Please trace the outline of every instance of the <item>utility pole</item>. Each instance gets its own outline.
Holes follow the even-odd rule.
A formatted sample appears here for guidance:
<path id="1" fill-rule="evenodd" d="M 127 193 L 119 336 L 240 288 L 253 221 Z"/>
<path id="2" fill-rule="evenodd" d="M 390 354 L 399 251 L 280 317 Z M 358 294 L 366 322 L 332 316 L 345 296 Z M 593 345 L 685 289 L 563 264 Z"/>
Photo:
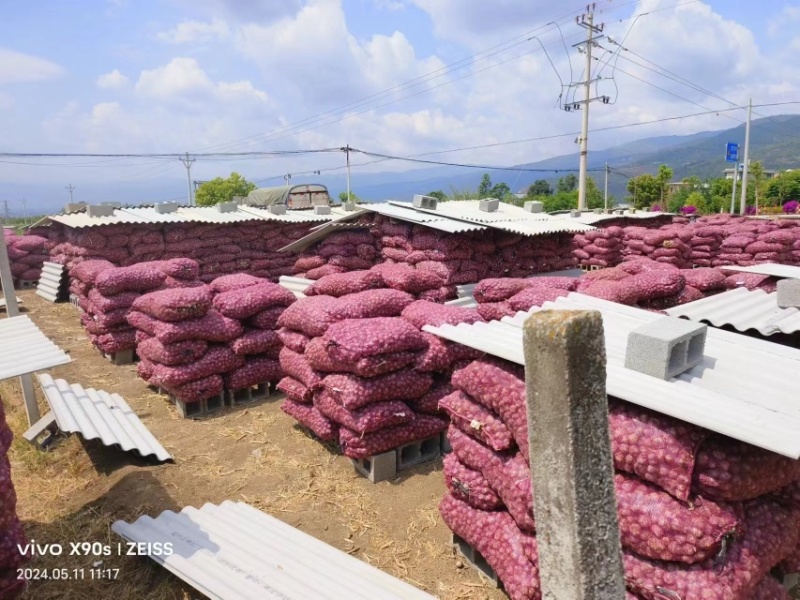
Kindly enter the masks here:
<path id="1" fill-rule="evenodd" d="M 179 159 L 187 169 L 187 181 L 188 205 L 193 205 L 192 183 L 191 176 L 191 165 L 195 162 L 194 158 L 190 159 L 187 151 L 184 158 Z"/>
<path id="2" fill-rule="evenodd" d="M 291 183 L 290 183 L 292 175 L 289 173 L 288 173 L 283 177 L 287 184 L 287 185 L 291 186 Z"/>
<path id="3" fill-rule="evenodd" d="M 746 126 L 745 139 L 744 158 L 743 177 L 741 189 L 740 208 L 740 216 L 745 214 L 749 164 L 749 151 L 750 135 L 752 111 L 752 99 L 749 99 L 748 114 Z"/>
<path id="4" fill-rule="evenodd" d="M 609 209 L 608 194 L 609 168 L 608 163 L 605 163 L 605 179 L 604 202 L 604 207 L 607 211 L 608 207 Z"/>
<path id="5" fill-rule="evenodd" d="M 586 55 L 585 80 L 580 82 L 571 82 L 567 88 L 584 87 L 584 97 L 582 101 L 566 104 L 563 108 L 567 111 L 583 110 L 582 121 L 582 133 L 579 139 L 581 146 L 580 157 L 578 209 L 583 210 L 587 209 L 586 196 L 586 185 L 588 153 L 589 106 L 592 101 L 600 100 L 606 105 L 610 100 L 608 96 L 591 97 L 591 84 L 597 79 L 592 79 L 591 73 L 592 61 L 592 48 L 596 45 L 596 41 L 606 36 L 600 35 L 604 28 L 602 24 L 598 26 L 594 25 L 594 11 L 596 4 L 587 6 L 587 12 L 576 19 L 576 23 L 587 30 L 587 40 L 574 45 L 578 50 Z"/>
<path id="6" fill-rule="evenodd" d="M 4 200 L 4 212 L 5 222 L 6 224 L 10 222 L 10 216 L 8 202 L 7 200 Z"/>
<path id="7" fill-rule="evenodd" d="M 28 223 L 28 215 L 26 207 L 26 198 L 23 197 L 21 203 L 22 203 L 24 224 L 27 225 Z"/>
<path id="8" fill-rule="evenodd" d="M 351 196 L 350 173 L 350 162 L 349 157 L 350 149 L 349 144 L 343 149 L 346 154 L 347 180 L 346 202 L 351 202 Z"/>
<path id="9" fill-rule="evenodd" d="M 70 204 L 74 203 L 73 202 L 73 192 L 76 188 L 70 183 L 69 185 L 64 187 L 68 190 L 70 197 Z"/>

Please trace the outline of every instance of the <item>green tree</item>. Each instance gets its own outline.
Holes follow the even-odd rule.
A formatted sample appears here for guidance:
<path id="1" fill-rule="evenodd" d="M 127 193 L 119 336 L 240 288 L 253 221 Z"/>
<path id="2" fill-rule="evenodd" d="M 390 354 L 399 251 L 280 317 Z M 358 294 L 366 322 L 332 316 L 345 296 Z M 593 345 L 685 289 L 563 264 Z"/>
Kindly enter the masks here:
<path id="1" fill-rule="evenodd" d="M 347 191 L 339 192 L 338 198 L 342 203 L 349 202 L 356 202 L 356 203 L 360 202 L 360 199 L 354 192 L 350 191 L 350 196 L 348 201 Z"/>
<path id="2" fill-rule="evenodd" d="M 488 173 L 484 173 L 478 188 L 478 194 L 480 199 L 491 197 L 492 184 L 491 179 Z"/>
<path id="3" fill-rule="evenodd" d="M 713 197 L 717 196 L 726 197 L 730 200 L 732 194 L 733 180 L 724 178 L 716 178 L 708 181 L 709 189 L 709 194 Z"/>
<path id="4" fill-rule="evenodd" d="M 800 171 L 795 170 L 781 173 L 767 182 L 764 196 L 774 205 L 783 204 L 790 200 L 800 199 Z"/>
<path id="5" fill-rule="evenodd" d="M 563 177 L 559 178 L 557 185 L 557 192 L 570 192 L 575 191 L 578 187 L 578 180 L 575 174 L 570 174 Z"/>
<path id="6" fill-rule="evenodd" d="M 682 179 L 682 183 L 687 184 L 689 192 L 698 191 L 701 187 L 703 183 L 701 179 L 698 176 L 692 175 Z"/>
<path id="7" fill-rule="evenodd" d="M 760 161 L 756 161 L 749 165 L 749 173 L 753 184 L 752 186 L 754 198 L 754 203 L 757 212 L 759 205 L 759 197 L 765 182 L 764 177 L 765 175 L 763 165 Z"/>
<path id="8" fill-rule="evenodd" d="M 549 183 L 545 179 L 541 179 L 536 181 L 530 185 L 527 191 L 527 195 L 532 197 L 537 196 L 549 196 L 553 194 L 553 190 Z"/>
<path id="9" fill-rule="evenodd" d="M 642 174 L 628 180 L 627 190 L 630 194 L 628 201 L 633 204 L 635 208 L 649 207 L 660 202 L 661 194 L 661 187 L 659 181 L 653 176 L 649 174 Z"/>
<path id="10" fill-rule="evenodd" d="M 440 201 L 446 201 L 448 198 L 446 194 L 441 190 L 436 190 L 428 193 L 427 196 L 435 198 Z"/>
<path id="11" fill-rule="evenodd" d="M 225 202 L 230 202 L 234 196 L 246 196 L 257 187 L 254 183 L 247 181 L 243 176 L 236 172 L 232 172 L 230 176 L 226 179 L 218 177 L 199 186 L 195 196 L 197 205 L 204 206 L 210 206 Z"/>
<path id="12" fill-rule="evenodd" d="M 673 170 L 666 165 L 663 164 L 659 166 L 657 177 L 656 178 L 658 182 L 660 190 L 660 201 L 663 207 L 664 198 L 667 198 L 668 190 L 668 185 L 672 179 L 673 175 Z"/>
<path id="13" fill-rule="evenodd" d="M 499 183 L 494 185 L 491 190 L 490 197 L 495 198 L 502 200 L 508 196 L 512 195 L 510 187 L 504 182 Z"/>

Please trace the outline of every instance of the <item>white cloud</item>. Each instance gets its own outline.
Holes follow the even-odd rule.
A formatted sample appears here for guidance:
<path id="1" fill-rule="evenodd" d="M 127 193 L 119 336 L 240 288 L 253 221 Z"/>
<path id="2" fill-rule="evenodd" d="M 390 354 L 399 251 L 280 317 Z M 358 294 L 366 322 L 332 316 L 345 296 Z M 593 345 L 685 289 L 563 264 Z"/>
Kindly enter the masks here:
<path id="1" fill-rule="evenodd" d="M 100 89 L 118 89 L 126 87 L 131 81 L 117 69 L 114 70 L 98 77 L 96 84 Z"/>
<path id="2" fill-rule="evenodd" d="M 211 89 L 213 85 L 211 81 L 194 58 L 175 57 L 168 64 L 154 69 L 142 71 L 135 86 L 136 92 L 157 99 L 167 99 L 191 92 Z"/>
<path id="3" fill-rule="evenodd" d="M 60 65 L 45 59 L 3 48 L 0 48 L 0 84 L 43 81 L 53 79 L 63 74 L 64 70 Z"/>
<path id="4" fill-rule="evenodd" d="M 230 36 L 230 29 L 227 23 L 223 20 L 215 18 L 210 22 L 188 21 L 181 22 L 177 26 L 170 30 L 158 33 L 157 38 L 162 41 L 172 44 L 183 44 L 197 42 L 208 42 L 216 40 L 224 40 Z"/>

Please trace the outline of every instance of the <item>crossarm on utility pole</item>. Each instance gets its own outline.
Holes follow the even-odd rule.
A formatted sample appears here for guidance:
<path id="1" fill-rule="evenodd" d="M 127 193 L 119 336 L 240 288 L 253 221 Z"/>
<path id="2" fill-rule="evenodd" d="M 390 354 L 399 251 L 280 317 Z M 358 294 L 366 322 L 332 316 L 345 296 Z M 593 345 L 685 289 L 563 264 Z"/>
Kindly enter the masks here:
<path id="1" fill-rule="evenodd" d="M 542 596 L 545 600 L 622 600 L 625 595 L 621 547 L 618 525 L 608 422 L 605 346 L 601 313 L 594 311 L 542 311 L 529 317 L 524 326 L 524 342 L 530 458 Z"/>

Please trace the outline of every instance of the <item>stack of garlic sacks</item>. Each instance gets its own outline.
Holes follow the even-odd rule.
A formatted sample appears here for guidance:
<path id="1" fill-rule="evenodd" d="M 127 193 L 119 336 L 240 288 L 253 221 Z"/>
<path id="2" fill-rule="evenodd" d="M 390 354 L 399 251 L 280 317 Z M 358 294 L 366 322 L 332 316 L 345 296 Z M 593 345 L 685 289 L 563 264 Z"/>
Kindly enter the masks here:
<path id="1" fill-rule="evenodd" d="M 628 599 L 671 600 L 789 598 L 770 574 L 773 567 L 796 568 L 800 563 L 800 493 L 800 461 L 793 460 L 610 397 L 609 422 L 615 471 L 616 498 Z M 445 475 L 448 492 L 440 504 L 440 513 L 450 529 L 479 551 L 498 574 L 512 600 L 534 600 L 540 598 L 534 500 L 530 478 L 524 370 L 503 360 L 483 358 L 456 370 L 451 380 L 456 391 L 439 402 L 451 416 L 448 438 L 454 452 L 445 458 Z"/>
<path id="2" fill-rule="evenodd" d="M 279 321 L 279 334 L 284 345 L 280 358 L 281 366 L 287 375 L 278 386 L 288 395 L 282 409 L 322 439 L 338 441 L 345 455 L 354 458 L 364 458 L 393 449 L 401 445 L 436 435 L 446 427 L 437 401 L 451 390 L 446 372 L 459 360 L 475 357 L 475 352 L 450 343 L 443 343 L 420 330 L 423 325 L 482 320 L 475 311 L 451 308 L 425 301 L 416 301 L 409 293 L 392 289 L 373 289 L 382 282 L 375 272 L 356 272 L 324 276 L 305 292 L 310 296 L 299 301 L 285 311 Z M 453 316 L 453 310 L 467 313 Z"/>
<path id="3" fill-rule="evenodd" d="M 295 299 L 293 294 L 277 284 L 245 274 L 234 274 L 215 279 L 211 284 L 193 288 L 156 291 L 137 298 L 127 316 L 128 322 L 136 329 L 137 351 L 141 359 L 137 367 L 140 376 L 149 383 L 165 390 L 187 403 L 200 401 L 218 395 L 224 390 L 238 390 L 262 383 L 278 381 L 283 375 L 277 359 L 281 344 L 276 331 L 278 317 Z"/>

